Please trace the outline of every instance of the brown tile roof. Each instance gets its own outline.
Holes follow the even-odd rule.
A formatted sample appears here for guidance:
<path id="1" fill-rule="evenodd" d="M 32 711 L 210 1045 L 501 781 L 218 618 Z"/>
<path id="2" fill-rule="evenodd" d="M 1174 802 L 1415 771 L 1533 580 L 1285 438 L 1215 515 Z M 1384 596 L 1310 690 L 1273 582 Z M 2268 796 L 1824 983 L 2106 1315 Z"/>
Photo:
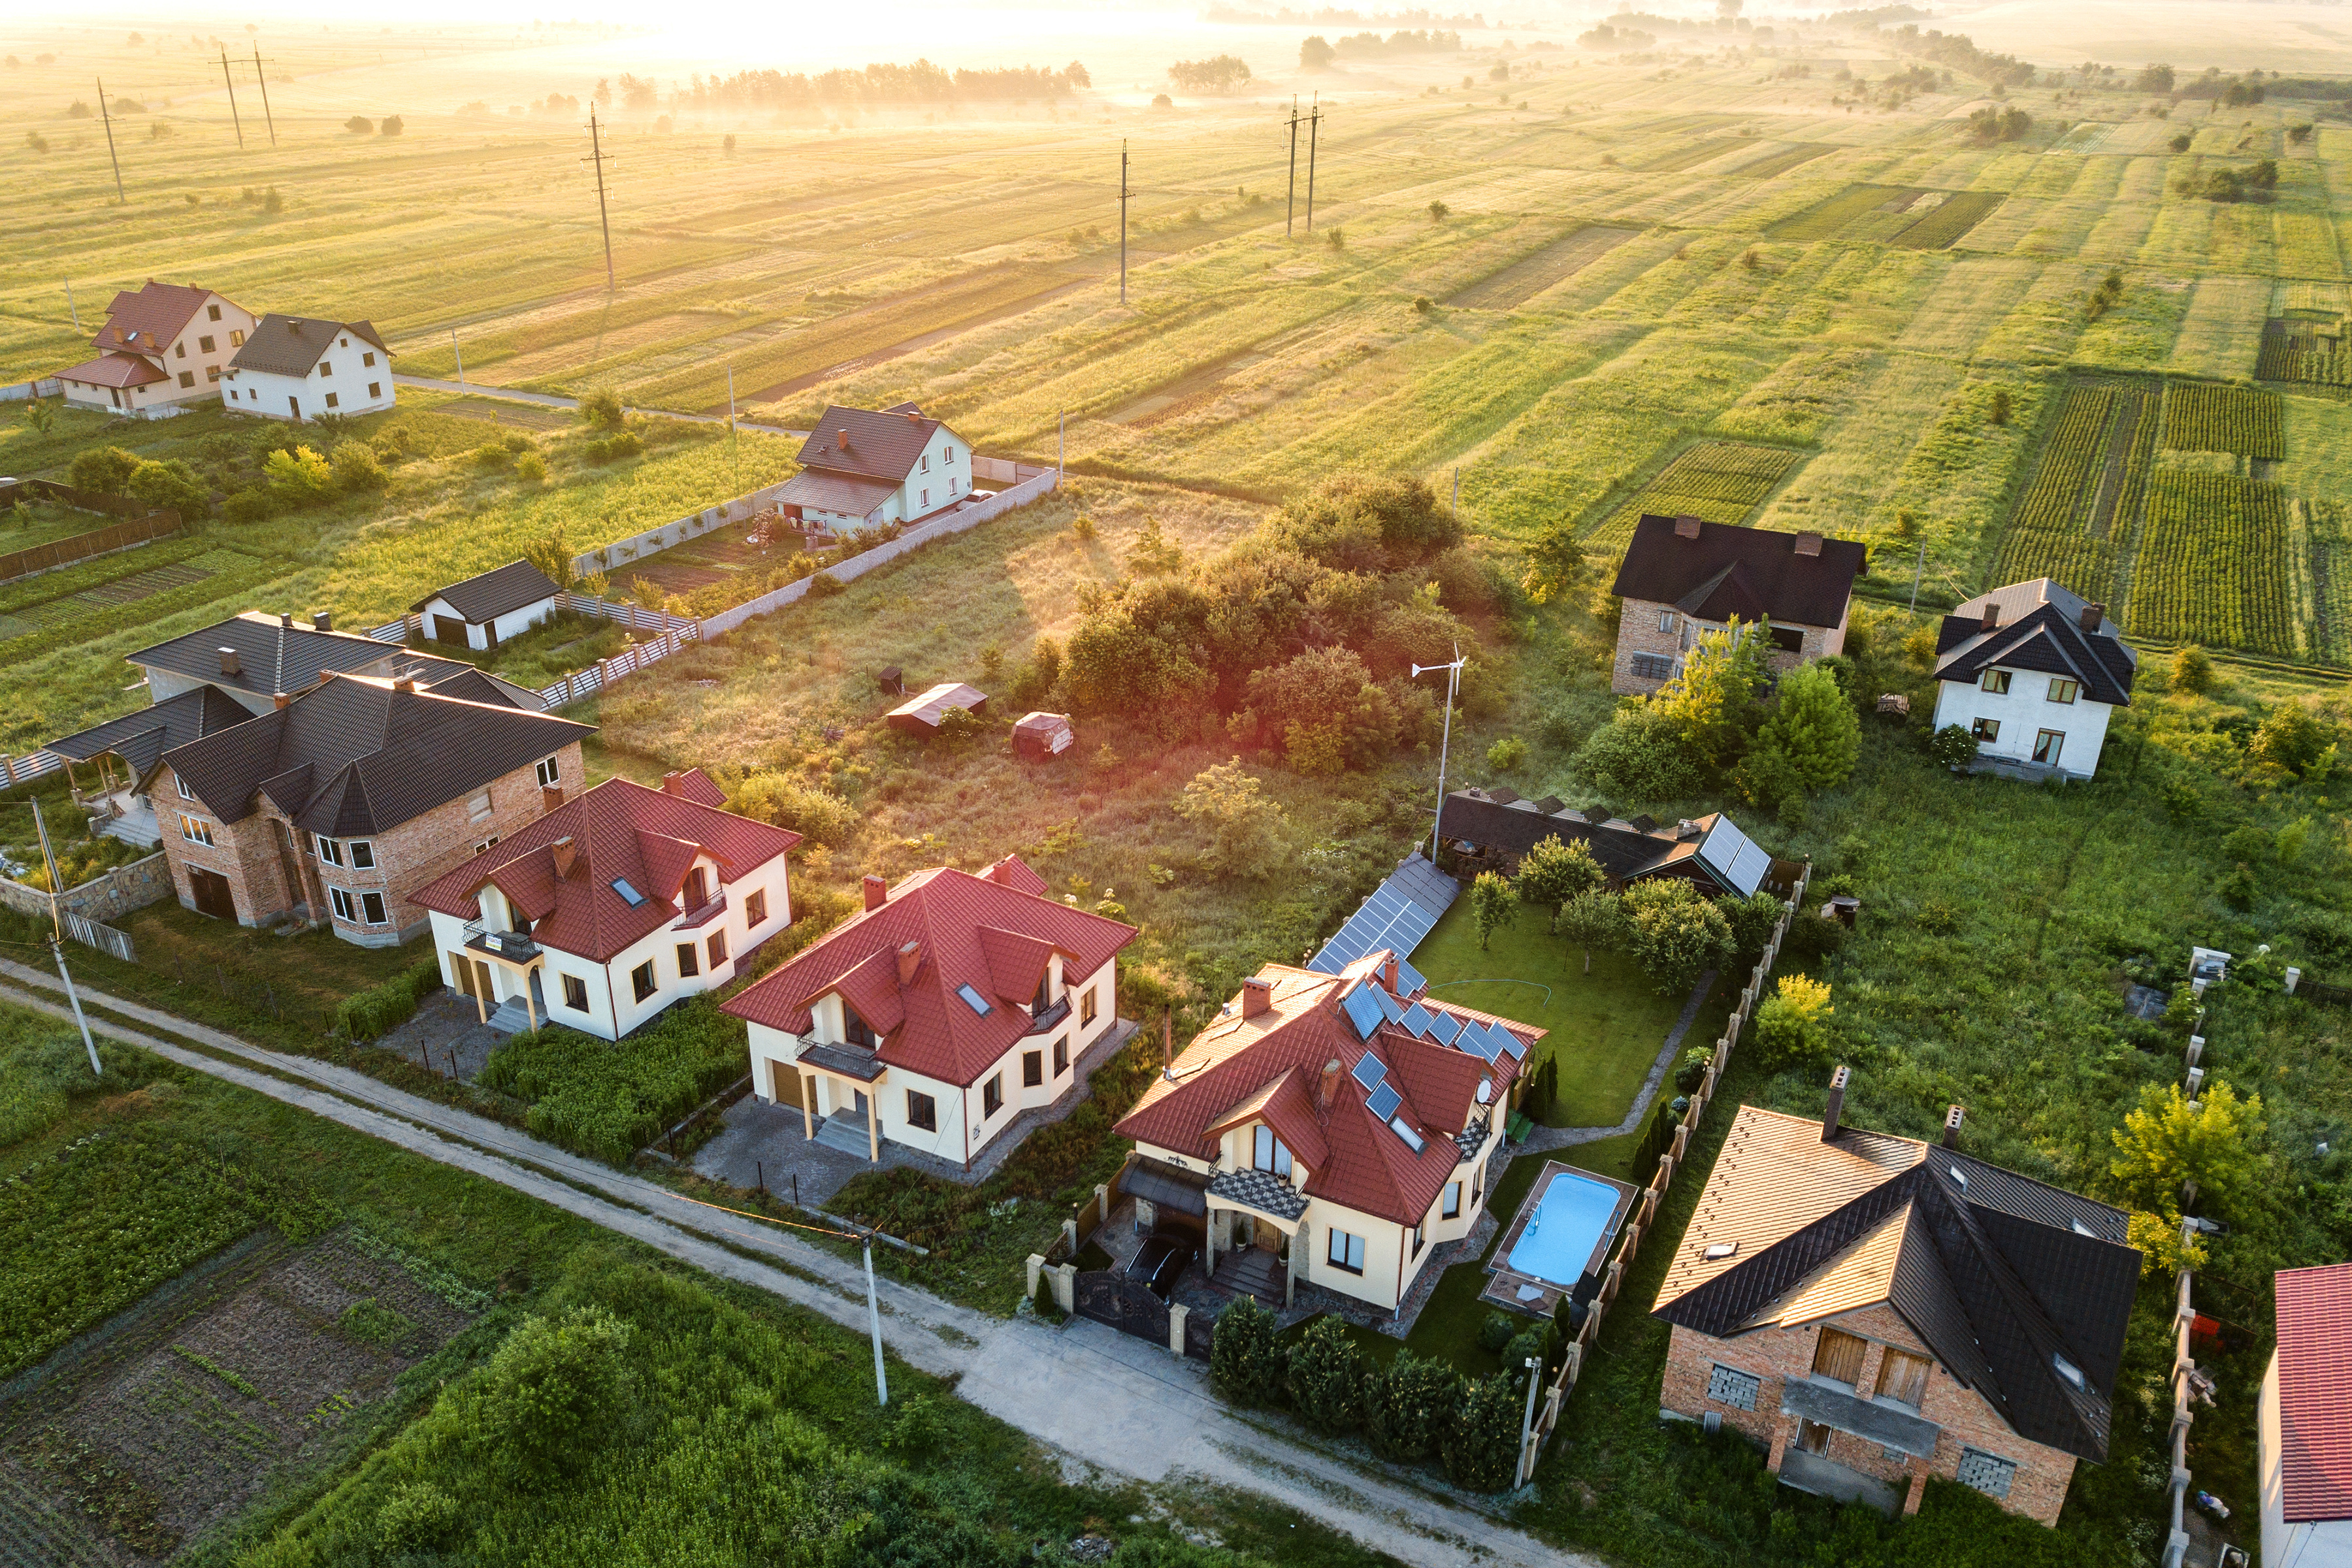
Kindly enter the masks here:
<path id="1" fill-rule="evenodd" d="M 722 1006 L 740 1017 L 799 1036 L 810 1028 L 812 1002 L 836 990 L 883 1040 L 878 1053 L 884 1063 L 946 1082 L 969 1086 L 1032 1026 L 1029 1012 L 1044 952 L 1061 952 L 1067 975 L 1092 974 L 1135 938 L 1136 928 L 1048 899 L 1019 886 L 1010 862 L 992 867 L 985 877 L 941 867 L 914 873 L 892 889 L 882 906 L 863 911 Z M 915 975 L 904 985 L 898 979 L 898 953 L 908 942 L 919 943 Z M 977 1013 L 958 993 L 968 985 L 988 1007 Z"/>
<path id="2" fill-rule="evenodd" d="M 150 279 L 138 291 L 120 290 L 109 306 L 109 321 L 93 338 L 93 346 L 101 349 L 129 349 L 158 353 L 168 348 L 215 293 L 202 287 L 159 283 Z"/>
<path id="3" fill-rule="evenodd" d="M 729 798 L 717 783 L 698 765 L 676 775 L 677 788 L 673 791 L 685 798 L 713 808 L 724 808 Z M 665 789 L 669 787 L 669 775 L 665 775 Z"/>
<path id="4" fill-rule="evenodd" d="M 1507 1054 L 1493 1062 L 1423 1038 L 1385 1021 L 1364 1041 L 1341 1011 L 1341 1002 L 1360 986 L 1378 986 L 1386 951 L 1366 955 L 1336 977 L 1281 965 L 1265 965 L 1256 977 L 1271 982 L 1268 1009 L 1244 1017 L 1239 997 L 1191 1043 L 1115 1129 L 1122 1136 L 1205 1161 L 1217 1157 L 1220 1129 L 1236 1125 L 1243 1107 L 1257 1106 L 1308 1172 L 1307 1194 L 1403 1225 L 1419 1224 L 1463 1157 L 1452 1141 L 1479 1110 L 1478 1085 L 1490 1082 L 1488 1103 L 1501 1103 L 1520 1066 Z M 1372 1114 L 1356 1068 L 1369 1054 L 1403 1099 L 1397 1111 L 1424 1140 L 1418 1152 Z M 1467 1008 L 1422 998 L 1424 1009 L 1504 1026 L 1531 1046 L 1545 1033 Z M 1341 1066 L 1330 1105 L 1320 1102 L 1325 1065 L 1336 1059 Z M 1319 1160 L 1307 1152 L 1320 1143 Z"/>
<path id="5" fill-rule="evenodd" d="M 1611 592 L 1623 597 L 1671 605 L 1697 618 L 1720 623 L 1735 615 L 1750 623 L 1769 616 L 1775 624 L 1835 627 L 1843 620 L 1853 581 L 1866 564 L 1867 550 L 1858 542 L 1823 539 L 1816 554 L 1798 554 L 1801 535 L 1646 514 L 1639 520 Z M 1696 536 L 1683 537 L 1677 522 L 1694 525 Z"/>
<path id="6" fill-rule="evenodd" d="M 409 606 L 411 612 L 421 611 L 436 598 L 445 600 L 467 624 L 485 625 L 503 615 L 562 595 L 562 590 L 538 567 L 528 561 L 517 560 L 493 570 L 435 590 Z"/>
<path id="7" fill-rule="evenodd" d="M 486 884 L 497 885 L 533 922 L 533 936 L 541 944 L 603 963 L 687 911 L 676 902 L 698 850 L 719 862 L 727 881 L 738 880 L 785 853 L 801 839 L 799 835 L 617 777 L 605 781 L 504 838 L 493 850 L 418 889 L 414 900 L 426 908 L 468 921 L 478 916 L 477 892 Z M 643 896 L 633 905 L 613 884 L 623 880 Z"/>
<path id="8" fill-rule="evenodd" d="M 906 479 L 941 422 L 925 417 L 908 404 L 888 411 L 871 411 L 830 405 L 807 438 L 797 458 L 802 468 L 887 482 L 893 489 Z"/>
<path id="9" fill-rule="evenodd" d="M 306 376 L 320 358 L 334 346 L 337 337 L 347 331 L 389 356 L 391 353 L 371 321 L 343 321 L 273 313 L 262 317 L 230 363 L 234 369 L 297 376 Z"/>
<path id="10" fill-rule="evenodd" d="M 131 353 L 107 353 L 95 359 L 58 373 L 59 379 L 87 384 L 112 387 L 131 387 L 171 381 L 171 375 L 147 360 Z"/>
<path id="11" fill-rule="evenodd" d="M 2290 1524 L 2352 1519 L 2352 1262 L 2278 1271 L 2275 1276 L 2278 1396 L 2284 1519 Z"/>
<path id="12" fill-rule="evenodd" d="M 211 685 L 201 685 L 165 700 L 67 737 L 49 742 L 46 749 L 76 761 L 88 761 L 110 751 L 121 757 L 136 776 L 151 771 L 165 751 L 232 727 L 255 717 L 251 710 Z"/>

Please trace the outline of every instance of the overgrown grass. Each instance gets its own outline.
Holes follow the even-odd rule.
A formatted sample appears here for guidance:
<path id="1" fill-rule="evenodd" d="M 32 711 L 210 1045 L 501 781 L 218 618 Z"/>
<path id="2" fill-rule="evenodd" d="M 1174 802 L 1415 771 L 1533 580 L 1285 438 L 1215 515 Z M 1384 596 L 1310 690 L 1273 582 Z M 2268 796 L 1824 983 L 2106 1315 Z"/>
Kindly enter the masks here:
<path id="1" fill-rule="evenodd" d="M 481 1085 L 527 1101 L 526 1130 L 566 1148 L 621 1164 L 698 1104 L 749 1070 L 745 1024 L 719 1010 L 714 996 L 690 997 L 619 1041 L 609 1041 L 557 1025 L 514 1036 L 493 1051 L 478 1077 Z"/>

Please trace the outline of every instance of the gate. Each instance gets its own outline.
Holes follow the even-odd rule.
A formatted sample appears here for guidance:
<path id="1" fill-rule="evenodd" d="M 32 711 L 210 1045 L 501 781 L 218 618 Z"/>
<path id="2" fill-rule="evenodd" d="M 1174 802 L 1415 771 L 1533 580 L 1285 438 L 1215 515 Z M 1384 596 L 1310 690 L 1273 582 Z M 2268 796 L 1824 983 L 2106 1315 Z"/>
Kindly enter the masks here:
<path id="1" fill-rule="evenodd" d="M 1079 1272 L 1075 1279 L 1075 1305 L 1077 1314 L 1165 1346 L 1171 1334 L 1169 1308 L 1141 1283 L 1126 1279 L 1115 1271 Z"/>

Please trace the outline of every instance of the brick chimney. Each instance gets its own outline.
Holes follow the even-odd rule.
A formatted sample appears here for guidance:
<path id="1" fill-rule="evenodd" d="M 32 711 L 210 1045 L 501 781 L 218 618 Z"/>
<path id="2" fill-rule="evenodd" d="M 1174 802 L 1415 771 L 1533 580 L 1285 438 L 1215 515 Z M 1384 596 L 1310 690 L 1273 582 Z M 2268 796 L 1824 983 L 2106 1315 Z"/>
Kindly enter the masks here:
<path id="1" fill-rule="evenodd" d="M 880 908 L 887 900 L 887 883 L 881 876 L 868 873 L 862 878 L 865 909 L 870 910 Z"/>
<path id="2" fill-rule="evenodd" d="M 560 784 L 541 785 L 541 790 L 542 813 L 551 812 L 563 805 L 565 797 L 563 787 Z"/>
<path id="3" fill-rule="evenodd" d="M 1956 1103 L 1949 1106 L 1943 1124 L 1942 1147 L 1956 1151 L 1958 1147 L 1960 1131 L 1964 1118 L 1963 1107 Z"/>
<path id="4" fill-rule="evenodd" d="M 902 986 L 911 982 L 921 962 L 920 942 L 917 940 L 908 942 L 898 949 L 896 956 L 898 982 Z"/>
<path id="5" fill-rule="evenodd" d="M 1980 633 L 1989 634 L 1997 629 L 2000 624 L 2000 608 L 1997 602 L 1988 600 L 1981 612 Z"/>
<path id="6" fill-rule="evenodd" d="M 2086 633 L 2095 633 L 2100 629 L 2104 616 L 2104 604 L 2091 603 L 2085 605 L 2081 612 L 2079 622 L 2081 630 Z"/>
<path id="7" fill-rule="evenodd" d="M 1796 555 L 1801 557 L 1820 557 L 1823 545 L 1823 535 L 1814 531 L 1801 531 L 1795 536 L 1793 550 Z"/>
<path id="8" fill-rule="evenodd" d="M 1675 532 L 1676 537 L 1688 540 L 1695 540 L 1700 537 L 1702 519 L 1686 514 L 1678 516 L 1675 519 Z"/>
<path id="9" fill-rule="evenodd" d="M 282 629 L 291 629 L 293 626 L 293 615 L 289 612 L 280 612 L 280 626 Z"/>
<path id="10" fill-rule="evenodd" d="M 1242 1015 L 1244 1019 L 1262 1015 L 1271 1010 L 1272 980 L 1252 975 L 1242 982 Z"/>
<path id="11" fill-rule="evenodd" d="M 273 693 L 273 705 L 276 710 L 284 710 L 290 704 L 290 696 L 283 692 Z"/>
<path id="12" fill-rule="evenodd" d="M 242 674 L 238 652 L 235 647 L 223 646 L 217 649 L 220 671 L 223 676 L 234 678 Z"/>
<path id="13" fill-rule="evenodd" d="M 660 787 L 663 793 L 676 796 L 684 796 L 682 773 L 675 771 L 664 773 Z"/>
<path id="14" fill-rule="evenodd" d="M 314 630 L 321 632 L 329 632 L 332 630 L 332 612 L 323 611 L 314 611 L 311 616 L 311 623 Z"/>
<path id="15" fill-rule="evenodd" d="M 1342 1065 L 1338 1059 L 1334 1058 L 1327 1061 L 1321 1071 L 1318 1088 L 1318 1102 L 1327 1109 L 1333 1104 L 1342 1071 Z"/>
<path id="16" fill-rule="evenodd" d="M 1392 996 L 1396 995 L 1400 983 L 1400 969 L 1398 955 L 1391 950 L 1388 954 L 1383 966 L 1382 975 L 1383 984 Z"/>
<path id="17" fill-rule="evenodd" d="M 845 428 L 836 428 L 835 435 L 835 443 L 838 449 L 845 451 L 850 447 L 849 432 Z"/>
<path id="18" fill-rule="evenodd" d="M 1839 1131 L 1843 1100 L 1850 1078 L 1850 1068 L 1842 1064 L 1833 1070 L 1822 1121 L 1822 1139 L 1824 1142 L 1833 1140 Z"/>
<path id="19" fill-rule="evenodd" d="M 573 838 L 567 835 L 553 841 L 550 847 L 556 873 L 561 878 L 569 879 L 580 858 Z"/>
<path id="20" fill-rule="evenodd" d="M 409 678 L 400 678 L 394 680 L 392 689 L 396 692 L 414 694 L 417 689 L 415 679 Z"/>

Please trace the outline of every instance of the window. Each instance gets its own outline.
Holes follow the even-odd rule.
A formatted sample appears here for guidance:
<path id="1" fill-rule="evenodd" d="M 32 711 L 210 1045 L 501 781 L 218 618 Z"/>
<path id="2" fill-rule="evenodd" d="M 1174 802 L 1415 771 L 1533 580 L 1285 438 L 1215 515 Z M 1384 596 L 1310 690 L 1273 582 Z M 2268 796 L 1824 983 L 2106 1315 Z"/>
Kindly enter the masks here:
<path id="1" fill-rule="evenodd" d="M 1974 720 L 1971 728 L 1972 737 L 1981 742 L 1997 742 L 2000 726 L 2000 721 L 1979 717 Z"/>
<path id="2" fill-rule="evenodd" d="M 175 356 L 183 359 L 186 357 L 186 346 L 184 342 L 175 345 Z"/>
<path id="3" fill-rule="evenodd" d="M 215 352 L 215 339 L 209 335 L 199 337 L 198 344 L 201 353 L 209 353 Z"/>
<path id="4" fill-rule="evenodd" d="M 1001 1072 L 991 1077 L 983 1087 L 983 1119 L 992 1118 L 1001 1110 L 1003 1102 L 1003 1076 Z"/>
<path id="5" fill-rule="evenodd" d="M 2009 1496 L 2018 1466 L 2016 1462 L 1970 1447 L 1964 1447 L 1955 1479 L 1996 1499 Z"/>
<path id="6" fill-rule="evenodd" d="M 2079 683 L 2071 679 L 2053 678 L 2049 683 L 2047 700 L 2053 703 L 2072 704 L 2076 700 L 2079 691 Z"/>
<path id="7" fill-rule="evenodd" d="M 1425 1246 L 1425 1226 L 1416 1226 L 1412 1231 L 1412 1256 L 1417 1258 Z"/>
<path id="8" fill-rule="evenodd" d="M 1441 1217 L 1450 1219 L 1460 1216 L 1462 1207 L 1462 1183 L 1457 1181 L 1447 1184 L 1444 1192 Z"/>
<path id="9" fill-rule="evenodd" d="M 944 447 L 944 461 L 950 465 L 956 461 L 955 448 L 951 446 Z"/>
<path id="10" fill-rule="evenodd" d="M 1813 1374 L 1852 1386 L 1857 1384 L 1866 1347 L 1864 1341 L 1834 1329 L 1824 1328 L 1821 1331 L 1812 1365 Z"/>
<path id="11" fill-rule="evenodd" d="M 936 1102 L 931 1095 L 909 1089 L 907 1093 L 906 1120 L 911 1128 L 933 1132 L 937 1131 Z"/>
<path id="12" fill-rule="evenodd" d="M 221 309 L 217 304 L 207 306 L 207 320 L 213 321 L 217 321 L 221 320 Z M 209 347 L 209 339 L 205 341 Z"/>
<path id="13" fill-rule="evenodd" d="M 584 1013 L 589 1011 L 588 994 L 583 979 L 578 975 L 566 974 L 562 976 L 564 1002 L 567 1008 Z"/>
<path id="14" fill-rule="evenodd" d="M 1255 1169 L 1268 1172 L 1286 1178 L 1292 1174 L 1292 1153 L 1269 1128 L 1260 1125 L 1254 1129 L 1253 1165 Z"/>
<path id="15" fill-rule="evenodd" d="M 1658 629 L 1663 633 L 1670 633 L 1675 630 L 1675 616 L 1673 610 L 1661 610 L 1658 616 Z"/>
<path id="16" fill-rule="evenodd" d="M 352 898 L 348 891 L 339 887 L 329 889 L 335 918 L 350 922 L 357 922 Z"/>
<path id="17" fill-rule="evenodd" d="M 967 982 L 957 986 L 957 994 L 976 1016 L 985 1017 L 992 1012 L 992 1006 Z"/>
<path id="18" fill-rule="evenodd" d="M 473 847 L 473 854 L 478 856 L 484 853 L 499 840 L 500 835 L 492 834 L 484 840 L 477 843 Z"/>
<path id="19" fill-rule="evenodd" d="M 1052 1005 L 1051 989 L 1051 966 L 1042 974 L 1030 1005 L 1030 1010 L 1033 1017 L 1041 1015 L 1049 1010 Z"/>
<path id="20" fill-rule="evenodd" d="M 764 922 L 767 918 L 765 889 L 759 889 L 751 891 L 745 900 L 744 910 L 747 928 L 754 928 Z"/>
<path id="21" fill-rule="evenodd" d="M 218 383 L 222 378 L 222 373 L 219 366 L 207 366 L 206 378 L 208 384 Z"/>
<path id="22" fill-rule="evenodd" d="M 560 782 L 560 756 L 551 756 L 535 764 L 536 782 L 542 786 L 554 785 Z"/>
<path id="23" fill-rule="evenodd" d="M 184 371 L 178 374 L 178 384 L 184 388 L 192 388 L 194 384 L 194 375 L 193 372 Z"/>
<path id="24" fill-rule="evenodd" d="M 1921 1405 L 1927 1383 L 1930 1363 L 1925 1358 L 1890 1348 L 1885 1352 L 1877 1378 L 1876 1397 L 1904 1405 L 1916 1409 Z"/>
<path id="25" fill-rule="evenodd" d="M 361 895 L 361 903 L 364 922 L 371 925 L 381 925 L 388 923 L 384 898 L 381 892 L 366 891 Z"/>
<path id="26" fill-rule="evenodd" d="M 707 940 L 705 945 L 708 963 L 714 972 L 727 961 L 728 955 L 726 933 L 722 931 L 711 934 Z"/>
<path id="27" fill-rule="evenodd" d="M 360 869 L 371 869 L 374 868 L 375 862 L 372 843 L 364 840 L 353 840 L 347 844 L 352 867 Z"/>
<path id="28" fill-rule="evenodd" d="M 1069 1070 L 1068 1037 L 1065 1036 L 1056 1038 L 1054 1043 L 1054 1076 L 1058 1079 Z"/>
<path id="29" fill-rule="evenodd" d="M 681 977 L 692 977 L 699 974 L 698 950 L 694 942 L 677 943 L 676 949 L 678 971 Z"/>
<path id="30" fill-rule="evenodd" d="M 1760 1388 L 1760 1378 L 1754 1374 L 1717 1364 L 1711 1369 L 1706 1396 L 1708 1401 L 1730 1405 L 1743 1410 L 1755 1411 Z"/>
<path id="31" fill-rule="evenodd" d="M 368 385 L 368 396 L 372 399 L 381 397 L 381 383 L 372 382 Z"/>
<path id="32" fill-rule="evenodd" d="M 687 910 L 698 910 L 709 901 L 708 877 L 706 868 L 698 865 L 689 871 L 681 889 L 681 903 Z"/>
<path id="33" fill-rule="evenodd" d="M 919 471 L 929 472 L 928 455 L 919 458 Z"/>
<path id="34" fill-rule="evenodd" d="M 229 335 L 229 342 L 232 347 L 242 346 L 246 340 L 245 332 L 241 330 L 232 330 Z"/>
<path id="35" fill-rule="evenodd" d="M 183 814 L 179 819 L 181 830 L 184 839 L 213 847 L 215 843 L 210 823 Z"/>
<path id="36" fill-rule="evenodd" d="M 1980 689 L 1990 694 L 2003 695 L 2011 691 L 2011 671 L 1995 668 L 1987 668 L 1980 677 Z"/>
<path id="37" fill-rule="evenodd" d="M 193 800 L 197 798 L 191 790 L 184 778 L 175 774 L 175 786 L 180 798 Z"/>
<path id="38" fill-rule="evenodd" d="M 1672 679 L 1674 660 L 1664 656 L 1647 654 L 1635 654 L 1631 657 L 1629 673 L 1636 679 L 1663 680 Z"/>
<path id="39" fill-rule="evenodd" d="M 373 352 L 363 353 L 362 360 L 363 367 L 373 367 L 375 363 L 375 357 Z"/>
<path id="40" fill-rule="evenodd" d="M 339 406 L 339 393 L 330 392 L 325 395 L 325 404 L 328 408 L 334 408 Z"/>
<path id="41" fill-rule="evenodd" d="M 920 490 L 920 505 L 928 508 L 929 500 L 929 490 L 926 487 Z"/>
<path id="42" fill-rule="evenodd" d="M 2054 766 L 2060 759 L 2064 735 L 2061 732 L 2044 730 L 2038 731 L 2032 760 L 2037 763 Z"/>
<path id="43" fill-rule="evenodd" d="M 1327 1261 L 1334 1267 L 1360 1276 L 1364 1272 L 1365 1245 L 1363 1237 L 1335 1229 L 1328 1231 L 1327 1248 Z"/>
<path id="44" fill-rule="evenodd" d="M 653 963 L 649 960 L 632 970 L 630 977 L 635 1001 L 643 1002 L 654 995 L 657 988 Z"/>
<path id="45" fill-rule="evenodd" d="M 878 1048 L 878 1037 L 871 1028 L 845 999 L 842 1004 L 845 1022 L 844 1031 L 845 1043 L 869 1050 Z"/>
<path id="46" fill-rule="evenodd" d="M 2082 1369 L 2062 1355 L 2053 1352 L 2052 1358 L 2053 1368 L 2063 1379 L 2078 1391 L 2085 1388 L 2085 1379 Z"/>
<path id="47" fill-rule="evenodd" d="M 1092 1024 L 1098 1016 L 1098 1005 L 1097 990 L 1090 988 L 1080 996 L 1080 1023 L 1082 1026 Z"/>
<path id="48" fill-rule="evenodd" d="M 625 879 L 614 879 L 611 884 L 614 891 L 631 908 L 639 907 L 646 901 L 644 894 L 638 890 Z"/>
<path id="49" fill-rule="evenodd" d="M 471 822 L 479 823 L 492 814 L 493 805 L 490 791 L 486 788 L 473 795 L 467 804 Z"/>
<path id="50" fill-rule="evenodd" d="M 317 373 L 322 377 L 331 376 L 331 363 L 321 361 Z"/>
<path id="51" fill-rule="evenodd" d="M 1023 1053 L 1023 1087 L 1040 1087 L 1044 1081 L 1043 1051 L 1033 1050 Z"/>
<path id="52" fill-rule="evenodd" d="M 345 863 L 341 845 L 335 841 L 320 837 L 315 839 L 318 857 L 321 861 L 341 867 Z"/>

